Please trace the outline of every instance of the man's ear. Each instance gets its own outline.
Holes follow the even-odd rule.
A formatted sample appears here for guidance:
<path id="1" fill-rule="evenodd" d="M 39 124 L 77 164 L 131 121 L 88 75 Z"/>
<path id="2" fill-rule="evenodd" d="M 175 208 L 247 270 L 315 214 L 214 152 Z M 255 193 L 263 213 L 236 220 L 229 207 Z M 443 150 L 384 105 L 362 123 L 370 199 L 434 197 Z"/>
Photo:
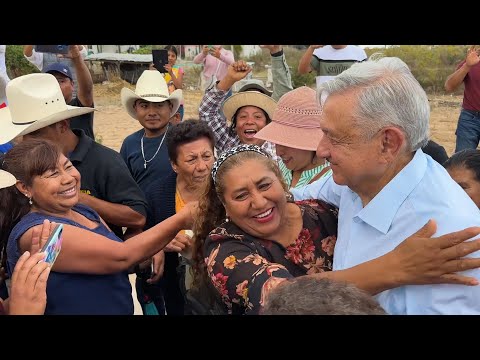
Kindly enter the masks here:
<path id="1" fill-rule="evenodd" d="M 397 157 L 399 153 L 405 145 L 406 139 L 404 132 L 398 128 L 393 126 L 391 127 L 387 127 L 381 131 L 383 132 L 382 136 L 382 152 L 386 157 L 387 160 L 392 160 Z"/>
<path id="2" fill-rule="evenodd" d="M 66 120 L 62 120 L 55 124 L 57 129 L 63 134 L 64 133 L 70 128 L 70 120 L 68 119 Z"/>

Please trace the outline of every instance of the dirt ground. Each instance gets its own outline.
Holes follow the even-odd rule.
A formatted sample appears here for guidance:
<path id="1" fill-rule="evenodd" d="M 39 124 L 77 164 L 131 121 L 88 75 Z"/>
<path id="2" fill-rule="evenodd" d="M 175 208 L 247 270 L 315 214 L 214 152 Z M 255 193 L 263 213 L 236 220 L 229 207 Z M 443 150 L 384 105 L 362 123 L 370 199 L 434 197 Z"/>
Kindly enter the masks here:
<path id="1" fill-rule="evenodd" d="M 97 140 L 106 146 L 119 151 L 122 143 L 125 137 L 141 128 L 138 122 L 129 116 L 123 108 L 120 101 L 120 92 L 122 87 L 127 86 L 133 89 L 133 86 L 125 82 L 117 82 L 105 84 L 95 84 L 94 94 L 97 111 L 94 118 L 94 128 Z M 449 156 L 453 153 L 455 145 L 455 130 L 462 100 L 462 96 L 452 96 L 448 95 L 436 96 L 429 96 L 431 108 L 431 120 L 430 124 L 431 134 L 431 138 L 435 141 L 444 146 Z M 201 91 L 184 90 L 185 104 L 185 119 L 193 117 L 198 118 L 198 108 L 202 95 Z"/>

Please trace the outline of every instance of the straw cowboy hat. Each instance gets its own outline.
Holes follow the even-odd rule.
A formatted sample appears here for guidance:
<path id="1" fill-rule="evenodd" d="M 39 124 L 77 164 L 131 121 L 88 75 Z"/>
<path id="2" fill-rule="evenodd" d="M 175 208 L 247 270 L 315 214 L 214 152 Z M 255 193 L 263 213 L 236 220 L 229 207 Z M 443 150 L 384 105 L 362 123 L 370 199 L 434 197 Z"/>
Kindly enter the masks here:
<path id="1" fill-rule="evenodd" d="M 319 105 L 316 98 L 316 91 L 310 88 L 303 86 L 287 93 L 280 98 L 272 117 L 272 121 L 254 135 L 255 138 L 265 140 L 277 144 L 301 150 L 316 151 L 323 134 L 320 128 L 319 120 L 322 110 Z"/>
<path id="2" fill-rule="evenodd" d="M 171 117 L 178 111 L 183 97 L 181 89 L 178 89 L 169 94 L 167 83 L 160 72 L 156 70 L 144 70 L 137 82 L 135 92 L 127 88 L 122 88 L 121 93 L 121 100 L 122 104 L 128 113 L 132 118 L 137 119 L 134 107 L 135 100 L 142 99 L 149 102 L 162 102 L 168 100 L 170 100 L 173 106 L 170 116 Z"/>
<path id="3" fill-rule="evenodd" d="M 254 106 L 259 108 L 265 111 L 272 120 L 273 112 L 276 106 L 276 101 L 270 97 L 264 94 L 257 91 L 243 91 L 245 92 L 238 93 L 231 96 L 224 102 L 223 107 L 223 112 L 226 119 L 227 125 L 230 126 L 232 121 L 232 118 L 238 109 L 244 106 Z"/>
<path id="4" fill-rule="evenodd" d="M 59 84 L 57 80 L 52 74 L 42 73 L 35 73 L 18 77 L 10 81 L 6 88 L 6 92 L 8 103 L 7 107 L 0 109 L 0 144 L 6 143 L 18 136 L 27 134 L 63 120 L 87 113 L 93 112 L 95 109 L 88 107 L 80 107 L 70 106 L 66 104 Z"/>
<path id="5" fill-rule="evenodd" d="M 15 185 L 16 181 L 16 178 L 10 173 L 6 171 L 2 170 L 0 170 L 0 189 L 1 189 Z"/>

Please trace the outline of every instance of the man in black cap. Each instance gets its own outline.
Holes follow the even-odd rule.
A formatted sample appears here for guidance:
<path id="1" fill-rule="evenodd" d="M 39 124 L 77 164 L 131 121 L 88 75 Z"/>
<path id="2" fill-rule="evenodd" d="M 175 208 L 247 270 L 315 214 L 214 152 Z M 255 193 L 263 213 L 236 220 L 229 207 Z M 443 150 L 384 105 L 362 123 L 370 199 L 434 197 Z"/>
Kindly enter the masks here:
<path id="1" fill-rule="evenodd" d="M 59 62 L 53 63 L 42 71 L 54 75 L 59 83 L 66 103 L 71 106 L 82 107 L 94 107 L 93 96 L 93 81 L 90 72 L 85 63 L 81 55 L 77 45 L 70 45 L 71 60 L 77 77 L 78 87 L 76 96 L 74 96 L 74 82 L 72 72 L 66 64 Z M 80 129 L 84 131 L 86 135 L 94 140 L 93 119 L 93 112 L 92 112 L 72 118 L 69 125 L 73 129 Z"/>

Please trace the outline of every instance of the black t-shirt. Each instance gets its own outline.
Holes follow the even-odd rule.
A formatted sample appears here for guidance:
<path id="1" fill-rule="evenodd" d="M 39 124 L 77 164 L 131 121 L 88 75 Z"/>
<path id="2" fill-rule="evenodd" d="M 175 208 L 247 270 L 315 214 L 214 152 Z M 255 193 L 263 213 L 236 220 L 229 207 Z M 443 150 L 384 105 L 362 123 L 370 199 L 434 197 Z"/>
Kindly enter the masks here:
<path id="1" fill-rule="evenodd" d="M 93 122 L 94 112 L 89 113 L 70 118 L 70 125 L 71 129 L 80 129 L 84 131 L 86 135 L 90 137 L 91 139 L 95 140 L 93 126 Z M 68 105 L 80 107 L 84 107 L 77 97 L 74 97 Z"/>
<path id="2" fill-rule="evenodd" d="M 69 157 L 72 163 L 81 174 L 81 191 L 104 201 L 126 205 L 146 217 L 147 213 L 147 203 L 142 191 L 134 180 L 119 153 L 94 141 L 85 135 L 82 130 L 77 129 L 72 131 L 79 137 L 79 143 Z M 118 236 L 123 239 L 122 227 L 108 223 L 109 228 Z"/>

